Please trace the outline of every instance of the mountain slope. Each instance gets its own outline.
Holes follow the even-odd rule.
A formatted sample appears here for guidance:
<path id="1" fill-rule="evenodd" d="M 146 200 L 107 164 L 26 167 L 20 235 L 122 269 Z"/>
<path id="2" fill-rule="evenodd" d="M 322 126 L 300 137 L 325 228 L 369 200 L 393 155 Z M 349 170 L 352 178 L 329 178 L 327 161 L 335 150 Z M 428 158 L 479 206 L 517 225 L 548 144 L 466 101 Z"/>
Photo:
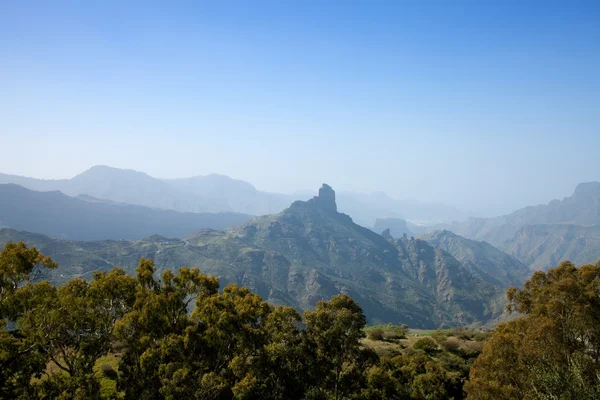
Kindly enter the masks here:
<path id="1" fill-rule="evenodd" d="M 530 277 L 531 273 L 530 269 L 515 258 L 485 242 L 480 242 L 468 239 L 448 231 L 437 231 L 435 232 L 423 235 L 420 238 L 426 241 L 433 246 L 438 247 L 449 253 L 474 274 L 487 281 L 494 282 L 504 287 L 513 285 L 518 286 L 522 285 L 524 281 Z"/>
<path id="2" fill-rule="evenodd" d="M 180 237 L 202 228 L 211 228 L 222 229 L 246 222 L 251 217 L 241 214 L 228 213 L 210 214 L 180 213 L 172 211 L 150 209 L 146 207 L 104 202 L 87 197 L 73 198 L 57 191 L 49 192 L 37 192 L 12 184 L 0 184 L 0 225 L 44 234 L 55 237 L 62 237 L 79 240 L 119 239 L 124 238 L 137 239 L 154 234 L 175 237 Z"/>
<path id="3" fill-rule="evenodd" d="M 442 226 L 444 228 L 469 239 L 484 240 L 496 246 L 500 246 L 503 242 L 512 238 L 520 228 L 528 225 L 551 224 L 569 224 L 586 226 L 595 225 L 600 225 L 600 182 L 579 183 L 572 195 L 561 200 L 554 200 L 546 205 L 531 206 L 516 211 L 508 215 L 492 218 L 472 218 L 466 221 Z"/>
<path id="4" fill-rule="evenodd" d="M 504 288 L 474 275 L 449 254 L 418 239 L 388 239 L 354 223 L 348 215 L 338 213 L 333 190 L 324 184 L 318 196 L 306 202 L 298 201 L 279 214 L 257 218 L 238 227 L 223 231 L 204 229 L 181 239 L 167 239 L 156 236 L 137 241 L 71 242 L 36 237 L 22 232 L 4 230 L 0 236 L 1 241 L 24 239 L 35 246 L 39 241 L 48 255 L 62 257 L 62 265 L 56 273 L 68 276 L 90 273 L 90 269 L 120 265 L 133 272 L 140 256 L 154 258 L 160 268 L 173 268 L 184 265 L 200 267 L 202 271 L 219 276 L 224 283 L 235 282 L 249 287 L 271 302 L 278 304 L 288 304 L 300 309 L 311 309 L 317 301 L 339 293 L 347 293 L 359 302 L 372 322 L 407 323 L 412 326 L 428 328 L 488 321 L 502 313 Z"/>
<path id="5" fill-rule="evenodd" d="M 594 263 L 600 259 L 600 225 L 590 226 L 582 226 L 567 224 L 547 224 L 543 225 L 529 225 L 520 229 L 513 238 L 504 243 L 503 247 L 505 251 L 534 269 L 540 269 L 544 270 L 554 267 L 564 260 L 568 260 L 578 265 Z"/>

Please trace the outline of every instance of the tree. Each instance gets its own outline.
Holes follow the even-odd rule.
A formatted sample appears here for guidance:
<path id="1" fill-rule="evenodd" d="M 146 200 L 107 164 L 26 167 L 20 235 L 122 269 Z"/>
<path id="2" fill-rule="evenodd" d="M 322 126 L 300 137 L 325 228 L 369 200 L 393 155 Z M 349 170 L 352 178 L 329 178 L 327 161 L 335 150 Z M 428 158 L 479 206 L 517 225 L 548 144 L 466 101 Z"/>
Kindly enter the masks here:
<path id="1" fill-rule="evenodd" d="M 18 243 L 7 243 L 0 254 L 0 319 L 1 323 L 6 319 L 13 321 L 20 315 L 20 310 L 19 305 L 14 302 L 14 295 L 26 284 L 34 281 L 43 275 L 45 269 L 54 269 L 57 265 L 49 257 L 45 256 L 35 248 L 29 248 L 22 242 Z"/>
<path id="2" fill-rule="evenodd" d="M 367 366 L 372 360 L 372 355 L 366 350 L 361 348 L 360 341 L 365 335 L 363 328 L 366 324 L 366 319 L 359 305 L 347 295 L 335 295 L 328 302 L 320 301 L 314 311 L 305 311 L 304 318 L 306 326 L 305 335 L 307 343 L 307 349 L 314 351 L 313 377 L 317 387 L 331 394 L 332 398 L 336 400 L 345 398 L 353 391 L 358 391 L 366 378 L 365 371 Z"/>
<path id="3" fill-rule="evenodd" d="M 537 271 L 525 284 L 524 289 L 510 288 L 507 293 L 509 310 L 524 313 L 524 317 L 500 325 L 495 331 L 471 369 L 470 381 L 465 388 L 470 399 L 496 398 L 500 399 L 521 398 L 569 398 L 588 399 L 600 397 L 600 377 L 598 372 L 600 368 L 600 262 L 595 265 L 587 265 L 577 268 L 569 262 L 565 262 L 547 272 Z"/>
<path id="4" fill-rule="evenodd" d="M 99 388 L 97 380 L 94 376 L 93 368 L 97 360 L 108 353 L 112 346 L 114 323 L 130 310 L 135 297 L 135 279 L 120 269 L 115 269 L 109 272 L 95 273 L 91 282 L 75 278 L 59 288 L 46 282 L 25 287 L 25 312 L 19 319 L 19 327 L 27 343 L 44 349 L 44 354 L 64 373 L 49 375 L 42 386 L 46 395 L 59 396 L 64 394 L 72 398 L 99 398 Z"/>
<path id="5" fill-rule="evenodd" d="M 142 258 L 137 269 L 137 283 L 135 289 L 135 299 L 130 311 L 115 323 L 115 335 L 123 347 L 123 352 L 119 368 L 121 372 L 119 388 L 124 391 L 126 398 L 152 399 L 178 396 L 177 384 L 181 387 L 191 379 L 190 372 L 187 368 L 187 359 L 197 359 L 196 363 L 202 363 L 204 359 L 204 350 L 202 341 L 198 338 L 202 333 L 202 327 L 194 324 L 189 315 L 191 305 L 198 298 L 207 298 L 218 293 L 218 279 L 199 273 L 197 268 L 179 268 L 177 275 L 168 270 L 162 274 L 162 280 L 154 278 L 156 268 L 152 260 Z M 196 390 L 201 390 L 200 384 Z"/>
<path id="6" fill-rule="evenodd" d="M 246 288 L 231 284 L 219 291 L 219 279 L 200 273 L 197 268 L 182 267 L 175 272 L 166 269 L 159 278 L 153 260 L 141 259 L 135 277 L 127 275 L 122 269 L 94 273 L 91 280 L 76 278 L 58 287 L 47 281 L 35 282 L 41 275 L 40 268 L 57 266 L 48 258 L 22 244 L 10 244 L 0 254 L 1 311 L 0 350 L 0 398 L 21 399 L 176 399 L 180 400 L 217 399 L 315 400 L 320 399 L 427 399 L 460 398 L 465 369 L 460 356 L 445 354 L 445 361 L 437 350 L 434 356 L 411 350 L 393 358 L 380 358 L 362 345 L 366 320 L 360 305 L 344 294 L 318 303 L 314 311 L 306 311 L 303 316 L 290 307 L 274 307 Z M 588 373 L 593 352 L 585 345 L 567 369 L 552 369 L 549 363 L 527 373 L 538 378 L 539 391 L 563 390 L 559 374 L 568 371 L 574 383 L 567 393 L 590 394 Z M 396 339 L 404 337 L 406 329 L 387 325 L 384 336 Z M 11 322 L 11 330 L 7 329 L 6 320 Z"/>
<path id="7" fill-rule="evenodd" d="M 28 286 L 43 275 L 45 269 L 56 268 L 56 264 L 50 259 L 34 248 L 29 248 L 22 243 L 8 243 L 0 253 L 0 398 L 14 399 L 28 394 L 32 395 L 31 377 L 40 376 L 46 365 L 47 357 L 35 343 L 29 343 L 25 341 L 23 335 L 17 330 L 6 331 L 8 321 L 13 325 L 25 310 L 23 302 L 23 287 Z"/>

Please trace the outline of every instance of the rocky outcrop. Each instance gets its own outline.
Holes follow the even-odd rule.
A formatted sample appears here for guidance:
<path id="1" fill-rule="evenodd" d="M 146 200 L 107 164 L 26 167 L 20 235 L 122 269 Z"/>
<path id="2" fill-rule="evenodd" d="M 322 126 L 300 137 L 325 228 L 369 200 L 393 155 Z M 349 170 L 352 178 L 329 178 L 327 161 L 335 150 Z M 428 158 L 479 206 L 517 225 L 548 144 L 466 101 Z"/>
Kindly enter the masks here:
<path id="1" fill-rule="evenodd" d="M 337 212 L 337 207 L 335 197 L 335 191 L 328 185 L 324 183 L 319 190 L 319 195 L 309 201 L 328 211 Z"/>

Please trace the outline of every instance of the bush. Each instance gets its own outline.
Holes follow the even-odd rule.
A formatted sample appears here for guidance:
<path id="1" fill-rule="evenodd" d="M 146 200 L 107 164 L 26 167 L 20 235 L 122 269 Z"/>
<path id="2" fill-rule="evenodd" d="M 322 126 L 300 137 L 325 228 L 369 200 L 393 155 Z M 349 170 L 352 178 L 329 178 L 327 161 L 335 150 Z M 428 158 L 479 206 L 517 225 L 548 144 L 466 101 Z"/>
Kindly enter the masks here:
<path id="1" fill-rule="evenodd" d="M 444 344 L 447 340 L 447 334 L 441 331 L 436 331 L 432 333 L 431 336 L 440 346 L 443 346 Z"/>
<path id="2" fill-rule="evenodd" d="M 437 351 L 438 347 L 437 343 L 432 339 L 429 337 L 424 337 L 416 342 L 413 346 L 413 349 L 418 350 L 422 350 L 426 352 L 426 353 L 430 353 L 436 351 Z"/>
<path id="3" fill-rule="evenodd" d="M 378 328 L 374 328 L 368 331 L 368 335 L 369 339 L 373 340 L 380 341 L 384 340 L 384 332 L 382 329 Z"/>
<path id="4" fill-rule="evenodd" d="M 402 326 L 397 326 L 390 324 L 389 323 L 386 327 L 386 338 L 394 340 L 395 339 L 405 339 L 408 332 L 408 329 Z"/>
<path id="5" fill-rule="evenodd" d="M 456 339 L 450 338 L 443 343 L 442 346 L 446 351 L 454 353 L 458 352 L 460 348 L 460 344 Z"/>
<path id="6" fill-rule="evenodd" d="M 472 340 L 475 334 L 476 333 L 471 330 L 463 327 L 459 327 L 454 329 L 451 335 L 463 340 Z"/>

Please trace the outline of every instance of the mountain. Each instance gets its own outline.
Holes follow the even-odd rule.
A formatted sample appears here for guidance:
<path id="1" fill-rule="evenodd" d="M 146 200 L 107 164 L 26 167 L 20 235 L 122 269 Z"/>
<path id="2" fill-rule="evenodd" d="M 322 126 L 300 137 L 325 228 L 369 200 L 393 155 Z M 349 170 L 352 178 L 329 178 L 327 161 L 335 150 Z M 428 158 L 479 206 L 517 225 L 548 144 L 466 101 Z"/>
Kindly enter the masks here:
<path id="1" fill-rule="evenodd" d="M 480 242 L 464 238 L 449 231 L 442 230 L 420 236 L 420 238 L 426 241 L 431 245 L 442 249 L 447 252 L 460 262 L 463 266 L 477 276 L 489 282 L 494 282 L 499 285 L 504 287 L 509 286 L 521 286 L 525 280 L 529 278 L 531 274 L 531 270 L 525 265 L 512 256 L 494 247 L 486 242 Z"/>
<path id="2" fill-rule="evenodd" d="M 542 225 L 529 225 L 520 229 L 513 238 L 504 243 L 504 250 L 532 268 L 545 270 L 557 266 L 562 260 L 568 260 L 578 265 L 594 263 L 600 259 L 600 225 L 588 226 L 583 226 L 568 224 L 546 224 Z"/>
<path id="3" fill-rule="evenodd" d="M 178 190 L 200 196 L 216 199 L 222 204 L 227 204 L 230 209 L 247 214 L 254 215 L 261 215 L 278 213 L 293 201 L 305 197 L 301 195 L 298 197 L 292 195 L 288 195 L 258 191 L 254 186 L 247 182 L 230 178 L 228 176 L 216 174 L 188 178 L 163 180 L 167 183 Z"/>
<path id="4" fill-rule="evenodd" d="M 253 215 L 278 213 L 294 200 L 311 197 L 303 194 L 290 195 L 262 192 L 247 182 L 233 179 L 223 175 L 213 174 L 180 179 L 157 179 L 142 172 L 103 166 L 95 166 L 70 179 L 44 180 L 5 174 L 0 174 L 0 183 L 11 183 L 20 185 L 32 190 L 43 191 L 60 191 L 71 196 L 90 196 L 97 199 L 161 209 L 196 213 L 235 212 Z"/>
<path id="5" fill-rule="evenodd" d="M 53 275 L 53 279 L 66 279 L 73 276 L 88 276 L 93 270 L 121 266 L 133 273 L 140 257 L 152 257 L 160 268 L 174 268 L 184 265 L 200 267 L 202 271 L 218 276 L 223 283 L 234 282 L 247 286 L 272 303 L 290 305 L 302 310 L 312 308 L 318 300 L 340 293 L 347 293 L 360 303 L 371 322 L 407 323 L 412 326 L 427 328 L 467 324 L 478 321 L 486 322 L 502 313 L 505 288 L 472 273 L 447 252 L 418 239 L 388 239 L 354 223 L 349 216 L 338 212 L 334 191 L 324 184 L 317 196 L 308 201 L 297 201 L 279 214 L 260 217 L 225 231 L 203 229 L 182 239 L 168 239 L 158 236 L 136 241 L 71 242 L 5 229 L 0 232 L 0 245 L 9 240 L 22 240 L 57 258 L 61 266 Z"/>
<path id="6" fill-rule="evenodd" d="M 60 191 L 70 196 L 87 195 L 99 199 L 182 212 L 237 212 L 252 215 L 262 215 L 279 213 L 295 200 L 306 200 L 315 193 L 302 191 L 291 194 L 270 193 L 258 190 L 247 182 L 216 174 L 178 179 L 157 179 L 142 172 L 114 168 L 106 166 L 95 166 L 71 179 L 51 180 L 44 180 L 4 174 L 0 174 L 0 183 L 14 183 L 36 191 Z M 340 210 L 353 216 L 357 223 L 371 227 L 377 218 L 404 218 L 414 221 L 447 221 L 464 219 L 466 215 L 453 208 L 439 204 L 422 203 L 415 200 L 396 200 L 381 192 L 366 194 L 348 192 L 340 195 L 338 200 Z"/>
<path id="7" fill-rule="evenodd" d="M 102 199 L 154 208 L 184 212 L 230 212 L 234 210 L 221 200 L 206 196 L 202 196 L 180 190 L 159 179 L 154 178 L 142 172 L 120 169 L 104 166 L 95 166 L 71 179 L 64 191 L 66 194 L 73 195 L 85 194 Z"/>
<path id="8" fill-rule="evenodd" d="M 42 180 L 11 175 L 0 174 L 0 183 L 12 183 L 20 185 L 32 190 L 45 191 L 60 191 L 70 196 L 87 195 L 100 199 L 149 207 L 184 212 L 231 212 L 232 210 L 226 203 L 217 199 L 200 196 L 178 190 L 167 183 L 139 171 L 119 169 L 105 166 L 95 166 L 71 179 L 53 180 Z"/>
<path id="9" fill-rule="evenodd" d="M 585 226 L 600 225 L 600 182 L 579 183 L 572 195 L 561 200 L 554 200 L 545 205 L 531 206 L 516 211 L 508 215 L 492 218 L 471 218 L 464 222 L 459 222 L 440 226 L 436 228 L 444 228 L 467 238 L 478 240 L 484 240 L 496 246 L 502 246 L 503 242 L 513 238 L 519 229 L 527 225 L 552 224 L 568 224 Z"/>
<path id="10" fill-rule="evenodd" d="M 54 237 L 60 237 L 78 240 L 119 239 L 123 238 L 137 239 L 156 234 L 173 237 L 180 237 L 202 228 L 210 228 L 221 229 L 244 223 L 251 218 L 247 215 L 232 213 L 209 214 L 183 213 L 104 201 L 87 196 L 74 198 L 57 191 L 45 192 L 32 191 L 16 184 L 0 184 L 0 226 L 42 233 Z"/>

